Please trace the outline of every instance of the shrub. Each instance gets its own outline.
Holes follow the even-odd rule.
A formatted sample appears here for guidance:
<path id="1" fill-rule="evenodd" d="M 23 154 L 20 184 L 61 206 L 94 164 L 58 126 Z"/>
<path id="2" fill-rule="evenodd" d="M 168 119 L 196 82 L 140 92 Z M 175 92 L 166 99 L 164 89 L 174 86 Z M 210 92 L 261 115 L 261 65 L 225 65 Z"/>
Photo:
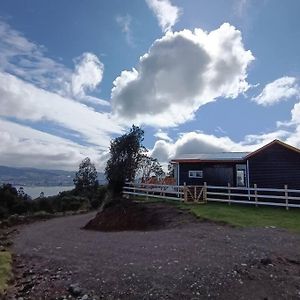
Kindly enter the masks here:
<path id="1" fill-rule="evenodd" d="M 10 184 L 3 184 L 0 188 L 0 218 L 4 218 L 12 214 L 18 213 L 19 214 L 26 213 L 30 206 L 28 199 L 31 199 L 25 194 L 19 194 L 17 190 Z"/>
<path id="2" fill-rule="evenodd" d="M 19 193 L 12 185 L 6 184 L 1 186 L 0 187 L 0 218 L 6 218 L 11 215 L 16 214 L 33 214 L 37 212 L 43 211 L 49 214 L 57 212 L 76 211 L 81 210 L 96 209 L 101 205 L 106 194 L 107 189 L 106 186 L 98 186 L 93 192 L 92 190 L 80 191 L 74 189 L 70 191 L 64 191 L 55 196 L 47 197 L 40 197 L 30 201 L 30 197 L 24 193 Z"/>

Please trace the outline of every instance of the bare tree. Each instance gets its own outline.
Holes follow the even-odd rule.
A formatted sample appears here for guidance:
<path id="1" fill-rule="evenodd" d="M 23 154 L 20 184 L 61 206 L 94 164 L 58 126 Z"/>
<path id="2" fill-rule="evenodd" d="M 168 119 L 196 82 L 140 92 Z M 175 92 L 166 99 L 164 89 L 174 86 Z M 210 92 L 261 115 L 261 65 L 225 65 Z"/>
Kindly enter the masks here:
<path id="1" fill-rule="evenodd" d="M 142 179 L 143 183 L 144 182 L 153 175 L 157 177 L 161 177 L 165 174 L 160 164 L 157 159 L 150 157 L 144 154 L 143 154 L 141 159 L 137 173 L 137 177 Z"/>

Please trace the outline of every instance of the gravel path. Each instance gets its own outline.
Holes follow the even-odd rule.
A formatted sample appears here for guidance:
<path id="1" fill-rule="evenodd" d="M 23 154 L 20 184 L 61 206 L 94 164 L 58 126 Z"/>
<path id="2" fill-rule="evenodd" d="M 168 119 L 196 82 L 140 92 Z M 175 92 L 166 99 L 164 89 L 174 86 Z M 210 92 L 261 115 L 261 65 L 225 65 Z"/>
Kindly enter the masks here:
<path id="1" fill-rule="evenodd" d="M 15 238 L 13 249 L 16 254 L 16 268 L 17 274 L 16 287 L 10 291 L 8 298 L 14 295 L 26 299 L 53 299 L 69 295 L 67 288 L 72 284 L 78 284 L 81 290 L 79 294 L 96 295 L 100 298 L 109 299 L 205 299 L 209 297 L 213 299 L 300 299 L 300 235 L 287 233 L 286 231 L 272 228 L 254 228 L 242 229 L 206 222 L 195 221 L 163 230 L 142 232 L 101 232 L 80 230 L 96 213 L 87 214 L 54 219 L 25 226 Z"/>

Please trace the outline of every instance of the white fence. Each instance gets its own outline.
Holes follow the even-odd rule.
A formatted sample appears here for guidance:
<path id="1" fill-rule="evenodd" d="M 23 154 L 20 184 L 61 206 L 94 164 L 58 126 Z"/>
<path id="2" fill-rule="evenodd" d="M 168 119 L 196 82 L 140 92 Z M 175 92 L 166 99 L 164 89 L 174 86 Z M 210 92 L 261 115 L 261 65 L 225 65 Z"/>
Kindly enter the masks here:
<path id="1" fill-rule="evenodd" d="M 283 189 L 267 188 L 258 188 L 255 184 L 253 188 L 241 187 L 233 187 L 229 186 L 225 187 L 217 186 L 207 186 L 207 196 L 206 200 L 209 202 L 224 202 L 229 204 L 234 203 L 247 204 L 251 204 L 256 206 L 260 205 L 275 206 L 286 207 L 287 210 L 292 207 L 296 207 L 300 208 L 300 190 L 290 189 L 285 185 Z"/>
<path id="2" fill-rule="evenodd" d="M 184 201 L 184 197 L 183 186 L 169 185 L 150 184 L 146 184 L 126 183 L 126 184 L 123 190 L 123 194 L 128 196 L 131 195 L 140 196 L 148 198 L 158 198 L 170 200 Z"/>
<path id="3" fill-rule="evenodd" d="M 244 187 L 220 186 L 213 186 L 204 184 L 203 186 L 192 186 L 182 185 L 184 186 L 170 185 L 144 184 L 126 183 L 122 194 L 129 196 L 132 195 L 150 198 L 157 198 L 171 200 L 182 201 L 190 203 L 199 202 L 199 203 L 216 202 L 221 202 L 231 204 L 235 203 L 255 205 L 256 206 L 260 205 L 284 207 L 287 209 L 292 208 L 300 208 L 300 190 L 294 189 L 290 189 L 285 185 L 283 189 L 267 188 L 259 188 L 255 185 L 251 188 Z"/>

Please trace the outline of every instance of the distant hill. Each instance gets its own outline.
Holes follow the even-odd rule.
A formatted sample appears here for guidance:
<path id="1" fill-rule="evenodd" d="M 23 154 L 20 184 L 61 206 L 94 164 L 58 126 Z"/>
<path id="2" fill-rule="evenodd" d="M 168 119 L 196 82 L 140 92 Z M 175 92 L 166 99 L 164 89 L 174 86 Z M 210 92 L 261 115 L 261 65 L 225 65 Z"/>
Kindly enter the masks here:
<path id="1" fill-rule="evenodd" d="M 53 170 L 42 169 L 30 168 L 17 168 L 4 166 L 0 166 L 0 184 L 5 183 L 10 183 L 14 185 L 39 186 L 69 186 L 73 185 L 73 179 L 75 175 L 75 171 Z M 103 173 L 98 173 L 98 179 L 100 184 L 105 183 L 105 177 Z"/>

